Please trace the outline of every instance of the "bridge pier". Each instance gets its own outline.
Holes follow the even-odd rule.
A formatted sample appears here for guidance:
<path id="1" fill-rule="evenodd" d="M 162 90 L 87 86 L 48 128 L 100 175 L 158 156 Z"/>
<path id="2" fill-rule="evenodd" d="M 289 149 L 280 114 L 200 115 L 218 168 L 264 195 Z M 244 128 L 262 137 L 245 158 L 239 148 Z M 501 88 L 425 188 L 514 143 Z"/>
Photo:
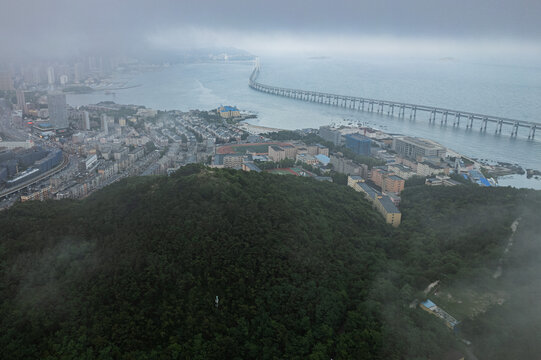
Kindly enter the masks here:
<path id="1" fill-rule="evenodd" d="M 512 131 L 511 133 L 511 137 L 517 137 L 518 132 L 519 122 L 515 122 L 513 125 Z"/>
<path id="2" fill-rule="evenodd" d="M 468 123 L 466 127 L 468 129 L 472 129 L 473 125 L 473 121 L 474 119 L 472 115 L 471 114 L 468 118 Z"/>
<path id="3" fill-rule="evenodd" d="M 487 125 L 488 121 L 488 119 L 489 118 L 485 117 L 482 122 L 480 130 L 482 132 L 486 132 Z"/>
<path id="4" fill-rule="evenodd" d="M 499 120 L 497 124 L 496 130 L 495 133 L 497 134 L 501 134 L 501 133 L 503 122 L 502 120 Z"/>
<path id="5" fill-rule="evenodd" d="M 461 115 L 460 113 L 456 113 L 455 118 L 453 125 L 454 126 L 458 126 L 459 128 Z"/>
<path id="6" fill-rule="evenodd" d="M 411 109 L 410 116 L 410 120 L 413 119 L 417 118 L 416 117 L 416 113 L 417 109 L 416 107 L 412 107 Z"/>
<path id="7" fill-rule="evenodd" d="M 528 139 L 531 140 L 533 140 L 535 136 L 536 125 L 531 125 L 529 131 Z"/>

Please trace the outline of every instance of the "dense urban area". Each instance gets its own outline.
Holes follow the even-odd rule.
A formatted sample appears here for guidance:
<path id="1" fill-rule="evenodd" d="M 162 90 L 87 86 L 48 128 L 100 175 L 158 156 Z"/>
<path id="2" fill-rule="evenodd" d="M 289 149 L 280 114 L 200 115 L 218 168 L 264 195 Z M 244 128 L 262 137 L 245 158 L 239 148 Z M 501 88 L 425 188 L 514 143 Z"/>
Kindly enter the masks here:
<path id="1" fill-rule="evenodd" d="M 100 85 L 109 78 L 102 62 L 90 57 L 88 68 L 78 61 L 70 67 L 22 68 L 16 77 L 8 71 L 0 72 L 1 110 L 0 147 L 0 185 L 1 207 L 5 208 L 18 201 L 71 198 L 84 198 L 94 191 L 128 176 L 168 174 L 189 163 L 202 163 L 211 166 L 312 177 L 324 181 L 334 181 L 362 191 L 389 222 L 395 226 L 400 224 L 400 193 L 407 184 L 425 183 L 431 186 L 453 186 L 469 180 L 482 186 L 495 186 L 495 174 L 505 174 L 517 169 L 498 166 L 484 166 L 429 140 L 395 135 L 356 125 L 289 131 L 262 128 L 243 121 L 254 115 L 241 113 L 235 106 L 218 106 L 215 110 L 169 111 L 152 110 L 138 105 L 126 105 L 107 102 L 73 108 L 66 104 L 66 91 L 73 91 L 75 84 Z"/>

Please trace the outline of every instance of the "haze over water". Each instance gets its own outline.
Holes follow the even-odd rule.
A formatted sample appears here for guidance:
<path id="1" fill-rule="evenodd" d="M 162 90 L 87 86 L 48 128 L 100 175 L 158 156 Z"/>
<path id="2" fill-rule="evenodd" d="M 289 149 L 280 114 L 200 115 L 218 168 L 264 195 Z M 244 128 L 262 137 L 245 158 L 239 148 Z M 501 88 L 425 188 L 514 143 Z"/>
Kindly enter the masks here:
<path id="1" fill-rule="evenodd" d="M 527 141 L 528 129 L 520 127 L 517 139 L 510 139 L 511 128 L 503 127 L 501 135 L 494 135 L 495 124 L 489 123 L 485 134 L 479 132 L 480 123 L 475 124 L 473 130 L 465 130 L 466 120 L 462 119 L 460 128 L 454 128 L 450 117 L 447 126 L 440 126 L 439 116 L 435 125 L 428 125 L 428 114 L 418 114 L 416 121 L 410 121 L 408 111 L 404 120 L 389 116 L 310 103 L 260 93 L 248 88 L 248 79 L 253 67 L 251 62 L 237 63 L 231 62 L 176 65 L 157 72 L 143 73 L 129 80 L 129 85 L 141 84 L 140 87 L 115 91 L 115 95 L 100 93 L 68 96 L 68 104 L 76 106 L 108 100 L 120 103 L 132 103 L 163 110 L 211 109 L 223 104 L 235 105 L 244 110 L 255 112 L 259 117 L 250 122 L 259 125 L 287 129 L 316 128 L 324 124 L 358 122 L 389 132 L 430 138 L 458 152 L 471 157 L 519 164 L 525 168 L 541 169 L 541 133 L 538 129 L 536 141 Z M 458 59 L 435 59 L 431 60 L 366 58 L 309 58 L 305 57 L 279 58 L 261 58 L 262 70 L 258 81 L 270 85 L 430 105 L 530 121 L 541 122 L 541 68 L 533 66 L 504 66 L 469 62 Z M 500 180 L 501 185 L 541 188 L 541 182 L 517 176 Z"/>

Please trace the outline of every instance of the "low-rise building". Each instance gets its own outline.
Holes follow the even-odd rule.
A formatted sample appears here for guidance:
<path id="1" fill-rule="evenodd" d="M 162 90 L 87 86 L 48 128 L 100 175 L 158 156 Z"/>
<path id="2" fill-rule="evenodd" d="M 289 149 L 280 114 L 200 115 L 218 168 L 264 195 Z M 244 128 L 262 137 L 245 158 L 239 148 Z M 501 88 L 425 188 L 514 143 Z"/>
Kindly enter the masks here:
<path id="1" fill-rule="evenodd" d="M 401 213 L 390 198 L 385 195 L 381 195 L 383 196 L 378 196 L 377 200 L 374 202 L 375 206 L 384 217 L 387 223 L 392 225 L 394 227 L 399 227 L 401 220 Z"/>
<path id="2" fill-rule="evenodd" d="M 305 163 L 309 165 L 316 165 L 318 162 L 317 158 L 314 156 L 307 153 L 296 154 L 296 161 L 301 161 L 299 162 Z"/>
<path id="3" fill-rule="evenodd" d="M 243 155 L 235 154 L 226 154 L 223 158 L 223 166 L 226 168 L 241 168 L 243 161 Z"/>
<path id="4" fill-rule="evenodd" d="M 274 162 L 278 162 L 285 159 L 286 158 L 285 154 L 285 150 L 281 147 L 277 145 L 270 145 L 268 148 L 268 155 L 269 159 Z"/>
<path id="5" fill-rule="evenodd" d="M 368 200 L 369 200 L 385 219 L 387 223 L 395 227 L 399 226 L 401 222 L 401 213 L 398 209 L 394 200 L 388 196 L 382 194 L 365 183 L 363 178 L 358 176 L 348 176 L 348 185 L 357 191 L 363 193 Z"/>
<path id="6" fill-rule="evenodd" d="M 276 145 L 270 145 L 268 149 L 268 156 L 272 161 L 277 162 L 278 162 L 287 158 L 291 159 L 295 159 L 296 157 L 297 149 L 292 145 L 284 145 L 280 146 Z"/>
<path id="7" fill-rule="evenodd" d="M 449 169 L 447 166 L 447 169 L 443 167 L 427 162 L 421 162 L 417 164 L 417 172 L 416 172 L 418 176 L 426 177 L 439 174 L 449 173 Z"/>
<path id="8" fill-rule="evenodd" d="M 261 172 L 261 169 L 256 165 L 252 162 L 244 162 L 242 165 L 242 170 L 250 172 L 249 171 Z"/>
<path id="9" fill-rule="evenodd" d="M 406 180 L 412 177 L 418 175 L 416 174 L 418 173 L 408 166 L 401 164 L 389 164 L 388 166 L 388 170 L 394 174 Z"/>
<path id="10" fill-rule="evenodd" d="M 355 163 L 351 160 L 345 158 L 338 153 L 337 155 L 331 155 L 330 159 L 330 163 L 335 171 L 339 173 L 350 175 L 359 175 L 366 178 L 368 177 L 368 166 L 364 164 L 359 164 L 361 165 Z"/>
<path id="11" fill-rule="evenodd" d="M 240 116 L 240 112 L 237 107 L 231 106 L 220 106 L 218 109 L 218 113 L 219 113 L 221 117 L 226 118 L 236 117 Z"/>
<path id="12" fill-rule="evenodd" d="M 383 178 L 382 189 L 383 192 L 390 192 L 397 193 L 399 194 L 404 188 L 405 184 L 405 180 L 400 177 L 396 175 L 390 175 Z"/>

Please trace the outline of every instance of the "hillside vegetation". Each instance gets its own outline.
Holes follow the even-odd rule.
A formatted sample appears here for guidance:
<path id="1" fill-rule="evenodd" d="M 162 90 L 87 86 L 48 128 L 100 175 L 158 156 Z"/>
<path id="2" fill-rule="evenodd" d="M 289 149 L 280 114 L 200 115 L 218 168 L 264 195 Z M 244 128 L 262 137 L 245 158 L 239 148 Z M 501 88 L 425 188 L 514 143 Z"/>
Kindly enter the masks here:
<path id="1" fill-rule="evenodd" d="M 360 194 L 347 187 L 297 177 L 204 168 L 196 165 L 184 167 L 170 177 L 142 177 L 125 179 L 81 201 L 55 201 L 22 203 L 0 214 L 0 344 L 3 356 L 12 359 L 285 359 L 437 359 L 449 349 L 461 347 L 457 339 L 438 319 L 410 305 L 413 300 L 422 298 L 421 290 L 437 278 L 450 283 L 474 272 L 489 272 L 502 252 L 513 221 L 524 212 L 540 205 L 538 193 L 509 189 L 486 189 L 470 186 L 447 188 L 412 187 L 404 192 L 402 207 L 404 222 L 397 230 L 387 225 Z"/>

